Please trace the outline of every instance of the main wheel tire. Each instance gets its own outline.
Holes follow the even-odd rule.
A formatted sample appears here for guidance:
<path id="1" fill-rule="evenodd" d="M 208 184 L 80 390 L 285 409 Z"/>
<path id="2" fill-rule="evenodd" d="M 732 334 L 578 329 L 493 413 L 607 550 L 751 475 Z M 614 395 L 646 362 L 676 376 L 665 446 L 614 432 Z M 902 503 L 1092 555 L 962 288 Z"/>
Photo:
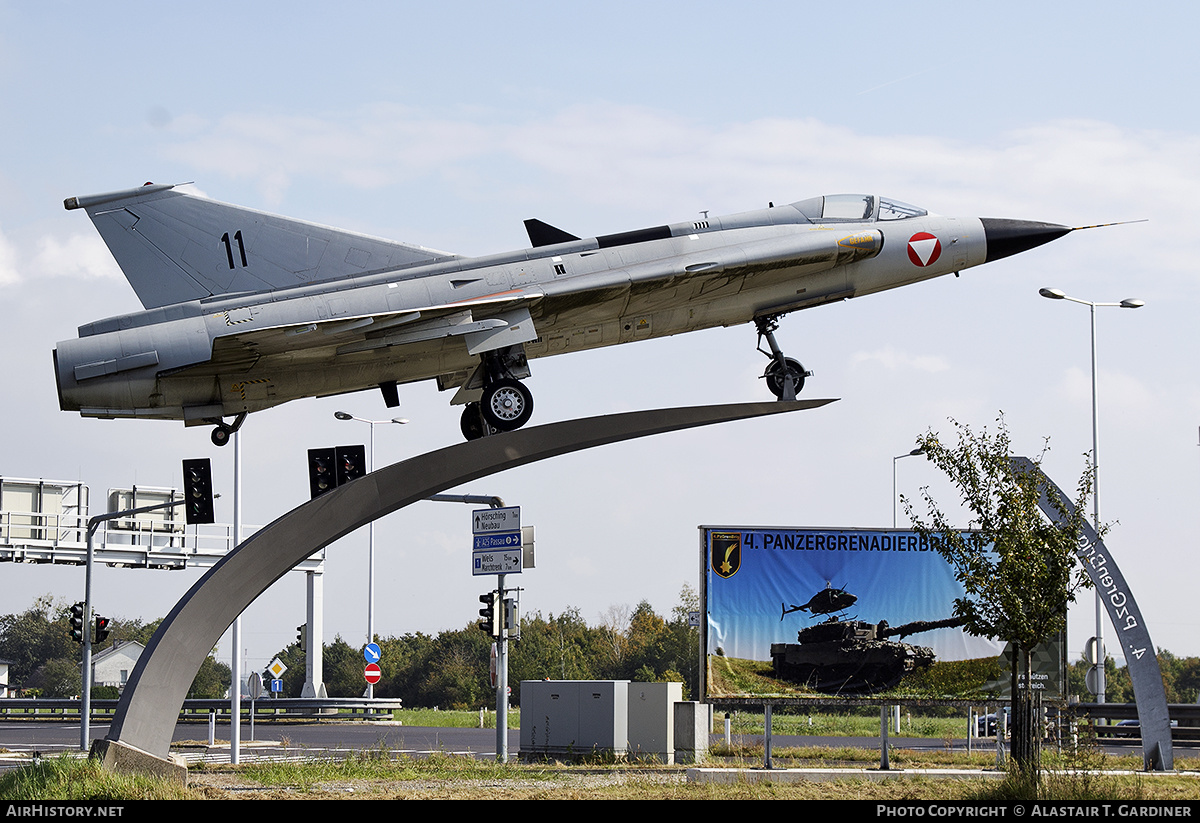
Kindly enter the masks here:
<path id="1" fill-rule="evenodd" d="M 481 409 L 484 420 L 495 429 L 506 432 L 516 430 L 525 424 L 531 416 L 533 408 L 533 396 L 524 385 L 515 379 L 502 378 L 484 389 L 481 401 Z"/>
<path id="2" fill-rule="evenodd" d="M 799 394 L 803 388 L 807 374 L 801 363 L 793 358 L 785 358 L 782 367 L 778 360 L 772 360 L 763 375 L 766 380 L 769 389 L 776 398 L 782 398 L 786 380 L 792 381 L 795 393 Z"/>
<path id="3" fill-rule="evenodd" d="M 464 408 L 460 421 L 461 431 L 465 439 L 469 441 L 481 438 L 487 434 L 487 425 L 482 416 L 480 403 L 468 403 Z"/>
<path id="4" fill-rule="evenodd" d="M 213 444 L 220 447 L 227 445 L 230 439 L 232 431 L 229 427 L 221 425 L 214 428 L 210 438 Z"/>

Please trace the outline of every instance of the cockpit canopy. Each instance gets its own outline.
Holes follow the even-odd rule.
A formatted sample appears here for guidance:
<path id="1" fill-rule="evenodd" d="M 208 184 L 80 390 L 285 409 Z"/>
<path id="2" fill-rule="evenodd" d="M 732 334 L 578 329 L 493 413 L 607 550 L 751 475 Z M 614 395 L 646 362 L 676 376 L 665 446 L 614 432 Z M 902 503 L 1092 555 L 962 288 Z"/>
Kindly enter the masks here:
<path id="1" fill-rule="evenodd" d="M 807 199 L 791 204 L 807 218 L 814 223 L 836 222 L 858 222 L 889 221 L 924 216 L 929 213 L 924 209 L 890 198 L 859 194 L 839 194 Z"/>

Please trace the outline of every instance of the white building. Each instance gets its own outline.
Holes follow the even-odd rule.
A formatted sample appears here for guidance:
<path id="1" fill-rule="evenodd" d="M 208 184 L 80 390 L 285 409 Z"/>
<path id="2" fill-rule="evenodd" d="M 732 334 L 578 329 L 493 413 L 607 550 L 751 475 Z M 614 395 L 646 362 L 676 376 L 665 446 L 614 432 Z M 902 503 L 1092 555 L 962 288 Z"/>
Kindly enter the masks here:
<path id="1" fill-rule="evenodd" d="M 145 647 L 141 644 L 134 641 L 118 641 L 113 646 L 95 654 L 92 659 L 93 685 L 100 686 L 114 686 L 120 689 L 124 688 L 135 665 Z"/>

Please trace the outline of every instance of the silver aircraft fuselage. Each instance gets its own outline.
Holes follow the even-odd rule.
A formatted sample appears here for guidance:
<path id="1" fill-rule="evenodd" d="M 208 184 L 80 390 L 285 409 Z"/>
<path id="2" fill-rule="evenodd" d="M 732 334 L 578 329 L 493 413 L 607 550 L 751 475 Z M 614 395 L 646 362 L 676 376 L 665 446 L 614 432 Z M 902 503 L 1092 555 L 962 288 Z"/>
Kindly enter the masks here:
<path id="1" fill-rule="evenodd" d="M 193 425 L 270 408 L 296 398 L 336 395 L 434 378 L 441 389 L 460 389 L 454 402 L 474 401 L 487 380 L 478 365 L 491 354 L 507 352 L 510 376 L 525 378 L 529 359 L 731 325 L 890 289 L 969 268 L 1049 241 L 1071 230 L 1053 223 L 939 216 L 894 200 L 865 195 L 836 195 L 727 216 L 677 223 L 627 233 L 580 239 L 536 221 L 527 221 L 533 248 L 472 259 L 354 234 L 206 200 L 160 185 L 67 201 L 67 208 L 86 208 L 147 309 L 81 326 L 78 338 L 57 343 L 55 361 L 61 408 L 89 417 L 174 419 Z"/>

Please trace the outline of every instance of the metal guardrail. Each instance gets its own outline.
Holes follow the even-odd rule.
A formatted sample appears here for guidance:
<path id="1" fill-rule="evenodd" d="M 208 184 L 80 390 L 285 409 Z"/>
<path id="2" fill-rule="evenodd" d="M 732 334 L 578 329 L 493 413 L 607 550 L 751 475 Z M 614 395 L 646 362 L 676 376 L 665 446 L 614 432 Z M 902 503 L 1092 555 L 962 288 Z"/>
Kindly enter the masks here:
<path id="1" fill-rule="evenodd" d="M 1119 720 L 1124 719 L 1138 719 L 1137 707 L 1135 703 L 1074 703 L 1067 708 L 1076 715 L 1086 717 L 1100 717 Z M 1194 704 L 1168 704 L 1168 711 L 1171 719 L 1180 721 L 1182 727 L 1187 720 L 1192 724 L 1200 726 L 1200 703 Z"/>
<path id="2" fill-rule="evenodd" d="M 1176 741 L 1200 741 L 1200 703 L 1195 704 L 1168 704 L 1168 712 L 1172 725 L 1170 730 L 1172 739 Z M 1125 703 L 1080 703 L 1071 705 L 1068 709 L 1078 718 L 1103 718 L 1109 720 L 1138 720 L 1137 704 Z M 1096 736 L 1106 738 L 1111 737 L 1140 738 L 1140 728 L 1135 725 L 1106 724 L 1093 726 Z"/>
<path id="3" fill-rule="evenodd" d="M 333 720 L 390 718 L 392 712 L 403 707 L 401 700 L 355 698 L 264 698 L 253 701 L 254 721 L 313 719 Z M 79 720 L 82 700 L 54 698 L 0 698 L 0 718 L 7 720 L 52 721 Z M 212 713 L 225 720 L 230 717 L 231 704 L 229 698 L 219 699 L 186 699 L 179 715 L 180 720 L 207 721 Z M 119 700 L 92 699 L 90 717 L 96 720 L 106 720 L 114 714 Z M 248 720 L 252 701 L 243 697 L 240 707 L 243 718 Z"/>

